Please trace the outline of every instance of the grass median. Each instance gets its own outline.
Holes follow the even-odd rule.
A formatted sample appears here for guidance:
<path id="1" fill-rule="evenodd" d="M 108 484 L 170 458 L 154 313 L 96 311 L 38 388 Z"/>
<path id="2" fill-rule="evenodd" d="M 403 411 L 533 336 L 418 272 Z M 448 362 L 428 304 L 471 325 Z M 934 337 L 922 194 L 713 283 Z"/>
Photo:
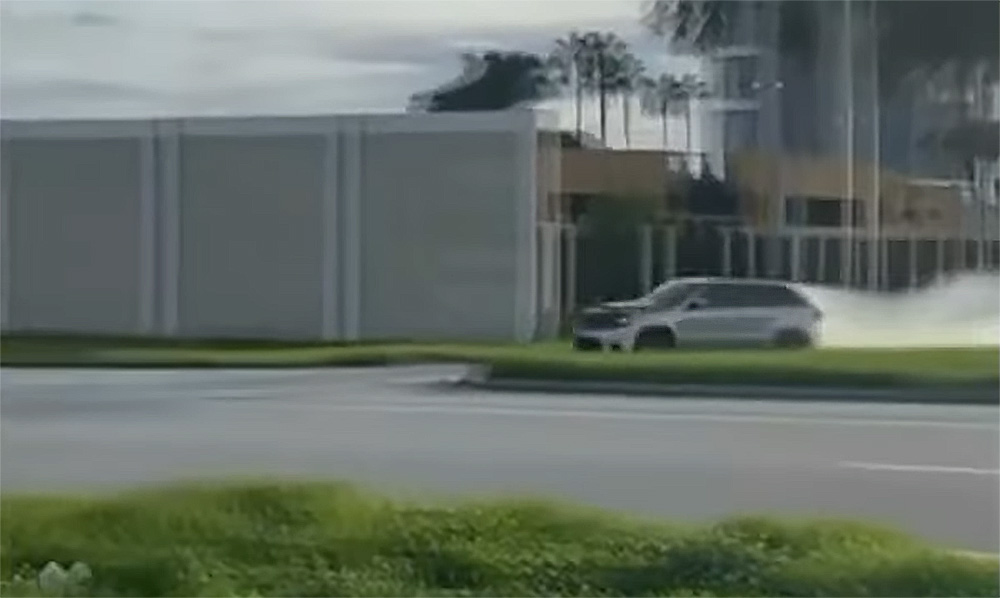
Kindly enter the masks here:
<path id="1" fill-rule="evenodd" d="M 504 500 L 455 503 L 418 504 L 393 501 L 341 484 L 286 483 L 187 485 L 132 492 L 110 497 L 6 496 L 0 506 L 0 577 L 5 595 L 40 595 L 34 578 L 48 561 L 87 563 L 93 576 L 70 593 L 100 596 L 692 596 L 998 596 L 1000 567 L 995 559 L 972 559 L 933 548 L 898 532 L 858 523 L 833 521 L 785 522 L 762 518 L 733 518 L 707 527 L 685 527 L 625 518 L 602 512 L 532 500 Z"/>
<path id="2" fill-rule="evenodd" d="M 295 344 L 264 342 L 160 341 L 135 339 L 22 337 L 0 338 L 0 363 L 6 366 L 175 367 L 323 367 L 455 362 L 485 364 L 495 377 L 546 380 L 583 380 L 645 382 L 671 384 L 718 384 L 890 388 L 996 388 L 1000 380 L 998 347 L 923 349 L 825 349 L 798 351 L 758 350 L 732 351 L 668 351 L 631 354 L 573 352 L 567 343 L 540 343 L 528 345 L 496 345 L 399 342 L 337 344 Z"/>

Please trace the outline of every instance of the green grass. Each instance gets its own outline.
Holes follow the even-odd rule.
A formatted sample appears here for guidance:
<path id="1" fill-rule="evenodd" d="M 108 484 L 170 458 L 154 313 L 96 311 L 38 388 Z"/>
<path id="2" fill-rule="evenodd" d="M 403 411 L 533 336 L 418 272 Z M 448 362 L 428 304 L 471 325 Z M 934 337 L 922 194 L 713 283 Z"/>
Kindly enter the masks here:
<path id="1" fill-rule="evenodd" d="M 342 484 L 280 483 L 181 485 L 108 496 L 6 496 L 0 506 L 0 573 L 4 595 L 41 595 L 32 580 L 39 569 L 51 559 L 65 566 L 77 560 L 89 564 L 94 576 L 76 594 L 102 596 L 526 596 L 554 595 L 633 596 L 998 596 L 998 561 L 957 556 L 931 547 L 898 532 L 864 524 L 836 521 L 788 522 L 748 517 L 731 519 L 706 527 L 685 527 L 626 518 L 597 511 L 534 500 L 506 500 L 426 504 L 395 502 Z"/>
<path id="2" fill-rule="evenodd" d="M 495 377 L 571 380 L 635 381 L 669 383 L 755 384 L 766 385 L 821 385 L 829 387 L 996 387 L 999 382 L 1000 349 L 996 347 L 942 349 L 826 349 L 802 351 L 755 350 L 741 351 L 684 351 L 631 354 L 573 352 L 565 342 L 524 345 L 501 345 L 394 342 L 337 344 L 297 344 L 261 342 L 167 341 L 132 339 L 9 337 L 0 338 L 0 363 L 11 366 L 218 367 L 290 367 L 351 366 L 438 362 L 482 363 L 490 366 Z"/>
<path id="3" fill-rule="evenodd" d="M 554 354 L 543 360 L 518 359 L 500 355 L 491 362 L 493 374 L 501 377 L 611 381 L 622 380 L 670 383 L 700 383 L 746 385 L 781 385 L 894 388 L 905 387 L 996 387 L 1000 378 L 1000 351 L 996 348 L 964 348 L 956 349 L 827 349 L 804 351 L 714 351 L 647 354 Z"/>

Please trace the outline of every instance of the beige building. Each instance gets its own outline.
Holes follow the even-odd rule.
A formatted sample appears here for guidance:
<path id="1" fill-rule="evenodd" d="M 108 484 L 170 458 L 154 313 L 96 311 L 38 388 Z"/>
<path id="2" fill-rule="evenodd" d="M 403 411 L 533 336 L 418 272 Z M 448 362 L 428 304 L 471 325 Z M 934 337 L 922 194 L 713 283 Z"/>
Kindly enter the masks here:
<path id="1" fill-rule="evenodd" d="M 846 203 L 848 197 L 853 197 L 854 229 L 867 231 L 870 220 L 877 215 L 881 216 L 878 227 L 882 235 L 892 237 L 949 238 L 962 236 L 962 193 L 958 187 L 911 179 L 887 170 L 876 170 L 870 162 L 855 162 L 850 169 L 845 160 L 808 157 L 788 157 L 783 160 L 775 156 L 757 152 L 746 152 L 730 156 L 728 164 L 744 199 L 749 225 L 765 230 L 786 229 L 845 229 L 845 217 L 850 217 Z M 781 207 L 782 196 L 786 199 L 784 211 Z M 874 205 L 876 196 L 880 199 L 881 206 Z M 881 192 L 875 194 L 876 184 Z"/>
<path id="2" fill-rule="evenodd" d="M 702 246 L 690 247 L 683 230 L 667 219 L 638 231 L 636 260 L 642 289 L 692 268 L 709 267 L 707 274 L 780 276 L 795 280 L 885 288 L 911 287 L 953 271 L 994 267 L 998 261 L 996 210 L 979 213 L 962 181 L 916 180 L 885 169 L 877 170 L 871 162 L 857 161 L 849 167 L 845 160 L 801 156 L 783 158 L 755 150 L 727 156 L 727 180 L 737 188 L 742 222 L 721 224 L 716 240 L 705 239 Z M 664 198 L 679 172 L 669 165 L 683 155 L 644 150 L 613 150 L 602 148 L 562 148 L 559 191 L 550 211 L 571 228 L 579 201 L 635 201 Z M 685 259 L 719 253 L 710 266 L 687 264 Z M 572 263 L 571 243 L 563 246 Z M 566 273 L 575 272 L 575 267 L 566 266 Z"/>

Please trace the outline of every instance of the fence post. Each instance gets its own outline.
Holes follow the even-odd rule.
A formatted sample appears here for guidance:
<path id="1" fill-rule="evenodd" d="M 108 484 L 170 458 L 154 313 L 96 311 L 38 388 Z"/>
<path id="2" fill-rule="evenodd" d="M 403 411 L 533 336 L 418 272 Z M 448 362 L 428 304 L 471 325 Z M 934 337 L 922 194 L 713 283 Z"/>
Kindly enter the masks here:
<path id="1" fill-rule="evenodd" d="M 721 230 L 723 236 L 722 263 L 722 275 L 729 278 L 732 274 L 732 236 L 733 230 L 727 227 L 723 227 Z"/>
<path id="2" fill-rule="evenodd" d="M 639 229 L 640 255 L 640 282 L 643 294 L 649 293 L 652 289 L 652 272 L 653 268 L 652 251 L 652 226 L 648 224 L 642 224 Z"/>
<path id="3" fill-rule="evenodd" d="M 754 278 L 757 276 L 756 243 L 756 231 L 745 229 L 744 232 L 747 238 L 748 272 L 748 278 Z"/>
<path id="4" fill-rule="evenodd" d="M 817 263 L 816 282 L 821 283 L 825 283 L 826 273 L 826 253 L 827 237 L 824 235 L 817 235 L 817 240 L 818 244 L 817 251 Z"/>
<path id="5" fill-rule="evenodd" d="M 841 240 L 840 283 L 844 286 L 849 288 L 851 286 L 850 271 L 852 264 L 852 253 L 849 245 L 853 242 L 850 235 L 846 232 L 841 234 Z"/>
<path id="6" fill-rule="evenodd" d="M 791 235 L 791 254 L 790 259 L 791 263 L 790 274 L 792 281 L 799 281 L 801 272 L 802 251 L 800 234 L 796 232 Z"/>
<path id="7" fill-rule="evenodd" d="M 911 232 L 908 238 L 909 262 L 909 289 L 912 290 L 917 287 L 918 277 L 918 269 L 917 258 L 918 260 L 917 243 L 915 233 Z"/>
<path id="8" fill-rule="evenodd" d="M 664 281 L 675 278 L 677 273 L 677 234 L 676 227 L 672 225 L 668 225 L 665 229 L 664 242 L 664 250 L 665 254 L 664 267 Z"/>
<path id="9" fill-rule="evenodd" d="M 986 253 L 985 251 L 986 247 L 985 232 L 982 227 L 985 227 L 985 222 L 980 223 L 980 233 L 978 236 L 976 243 L 976 268 L 977 272 L 983 272 L 986 268 Z"/>
<path id="10" fill-rule="evenodd" d="M 574 223 L 570 223 L 565 225 L 562 229 L 565 233 L 563 237 L 565 254 L 565 277 L 564 314 L 570 317 L 575 313 L 576 307 L 577 277 L 577 250 L 578 226 Z"/>
<path id="11" fill-rule="evenodd" d="M 879 240 L 882 246 L 879 249 L 878 256 L 879 268 L 882 270 L 878 277 L 879 281 L 879 289 L 889 289 L 889 240 L 884 234 Z"/>
<path id="12" fill-rule="evenodd" d="M 940 281 L 943 277 L 945 270 L 945 246 L 944 239 L 940 236 L 938 236 L 935 242 L 936 256 L 935 277 L 937 281 Z"/>
<path id="13" fill-rule="evenodd" d="M 540 307 L 540 316 L 544 321 L 543 327 L 546 327 L 551 310 L 555 307 L 555 287 L 558 280 L 555 265 L 555 257 L 554 236 L 556 224 L 548 221 L 538 222 L 538 229 L 540 238 L 539 257 L 539 271 L 541 279 L 539 290 L 541 296 Z"/>

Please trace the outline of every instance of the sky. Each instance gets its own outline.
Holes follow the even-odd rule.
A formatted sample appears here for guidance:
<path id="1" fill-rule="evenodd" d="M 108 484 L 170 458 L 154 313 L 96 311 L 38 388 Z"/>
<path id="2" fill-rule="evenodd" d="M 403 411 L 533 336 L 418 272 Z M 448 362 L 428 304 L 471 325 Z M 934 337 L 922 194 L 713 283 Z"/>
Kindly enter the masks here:
<path id="1" fill-rule="evenodd" d="M 701 64 L 695 57 L 669 55 L 664 43 L 643 30 L 638 21 L 644 0 L 3 0 L 0 4 L 0 114 L 5 118 L 141 118 L 170 116 L 319 114 L 402 111 L 412 93 L 431 89 L 454 78 L 460 71 L 459 53 L 490 48 L 547 52 L 554 39 L 573 29 L 614 31 L 629 42 L 653 72 L 695 72 Z M 633 146 L 661 147 L 660 125 L 653 119 L 633 118 Z M 615 101 L 609 117 L 609 142 L 616 147 L 623 143 L 620 103 Z M 565 128 L 573 128 L 574 110 L 571 100 L 556 100 L 540 107 L 557 111 Z M 685 144 L 683 122 L 675 119 L 670 128 L 671 147 L 679 148 Z M 585 107 L 586 126 L 593 133 L 598 132 L 596 102 Z M 699 137 L 695 121 L 694 147 Z"/>

